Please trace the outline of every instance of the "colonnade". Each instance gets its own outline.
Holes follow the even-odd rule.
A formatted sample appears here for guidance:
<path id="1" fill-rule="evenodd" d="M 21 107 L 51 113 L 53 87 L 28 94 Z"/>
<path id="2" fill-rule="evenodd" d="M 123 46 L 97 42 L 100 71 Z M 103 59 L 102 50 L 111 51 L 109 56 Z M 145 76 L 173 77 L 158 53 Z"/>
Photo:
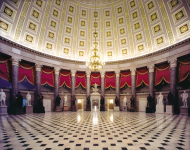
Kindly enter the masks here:
<path id="1" fill-rule="evenodd" d="M 175 58 L 168 61 L 170 64 L 170 90 L 172 93 L 174 97 L 174 107 L 175 111 L 178 107 L 178 104 L 176 96 L 176 84 L 177 58 Z M 18 75 L 19 63 L 20 59 L 13 57 L 12 58 L 12 100 L 10 104 L 13 105 L 15 104 L 15 97 L 18 92 Z M 152 64 L 146 67 L 149 69 L 149 93 L 153 98 L 154 94 L 154 64 Z M 41 68 L 42 66 L 38 64 L 36 64 L 36 95 L 41 93 Z M 132 68 L 130 69 L 131 73 L 131 84 L 132 82 L 131 89 L 131 94 L 135 96 L 136 82 L 136 68 Z M 54 67 L 55 73 L 55 98 L 58 96 L 59 92 L 59 72 L 61 68 Z M 116 95 L 119 99 L 120 93 L 119 79 L 120 77 L 120 70 L 115 70 L 116 78 Z M 104 83 L 105 77 L 105 71 L 101 70 L 103 71 L 100 71 L 101 77 L 101 94 L 104 98 L 105 95 L 105 91 L 104 93 L 105 87 Z M 87 70 L 89 71 L 86 71 L 86 79 L 87 83 L 86 94 L 87 98 L 90 94 L 90 77 L 91 71 Z M 71 92 L 72 95 L 75 95 L 75 78 L 76 70 L 71 70 L 71 78 L 72 76 L 71 83 L 72 83 Z M 107 103 L 105 100 L 105 104 Z"/>

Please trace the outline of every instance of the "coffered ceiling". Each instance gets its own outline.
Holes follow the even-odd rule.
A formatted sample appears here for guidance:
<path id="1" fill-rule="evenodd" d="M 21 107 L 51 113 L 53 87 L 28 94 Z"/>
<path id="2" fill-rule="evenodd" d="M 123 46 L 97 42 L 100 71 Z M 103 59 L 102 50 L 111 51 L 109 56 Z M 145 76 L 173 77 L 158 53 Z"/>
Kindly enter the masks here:
<path id="1" fill-rule="evenodd" d="M 105 61 L 121 60 L 148 54 L 152 52 L 160 50 L 187 38 L 190 36 L 190 0 L 97 0 L 97 7 L 95 12 L 94 1 L 88 0 L 8 0 L 0 0 L 0 35 L 9 39 L 38 51 L 65 58 L 85 61 L 88 55 L 95 40 L 94 36 L 95 26 L 97 27 L 98 36 L 97 39 L 99 49 L 102 54 Z M 95 16 L 97 17 L 96 22 L 95 21 Z"/>

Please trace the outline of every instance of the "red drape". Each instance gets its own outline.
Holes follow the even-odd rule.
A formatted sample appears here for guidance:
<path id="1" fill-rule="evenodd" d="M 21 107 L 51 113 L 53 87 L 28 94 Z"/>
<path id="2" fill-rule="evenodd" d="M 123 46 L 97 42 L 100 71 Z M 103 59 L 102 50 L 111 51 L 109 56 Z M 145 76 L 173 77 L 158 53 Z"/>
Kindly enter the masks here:
<path id="1" fill-rule="evenodd" d="M 124 71 L 126 72 L 122 72 L 120 75 L 120 88 L 122 88 L 126 85 L 129 87 L 131 87 L 131 72 L 129 71 Z"/>
<path id="2" fill-rule="evenodd" d="M 91 73 L 90 80 L 90 84 L 91 86 L 95 84 L 95 83 L 99 86 L 101 86 L 101 77 L 100 73 Z"/>
<path id="3" fill-rule="evenodd" d="M 33 85 L 35 84 L 35 72 L 34 65 L 28 63 L 22 62 L 19 64 L 19 82 L 21 82 L 25 79 L 30 83 Z"/>
<path id="4" fill-rule="evenodd" d="M 84 88 L 86 88 L 86 74 L 81 72 L 77 72 L 75 78 L 75 88 L 79 87 L 80 85 Z"/>
<path id="5" fill-rule="evenodd" d="M 178 82 L 181 82 L 185 80 L 190 74 L 190 62 L 179 62 L 179 71 L 178 78 Z"/>
<path id="6" fill-rule="evenodd" d="M 116 86 L 116 77 L 115 73 L 106 73 L 105 76 L 105 89 L 109 88 L 110 87 L 115 88 Z"/>
<path id="7" fill-rule="evenodd" d="M 49 84 L 47 85 L 54 87 L 54 69 L 50 69 L 50 68 L 43 67 L 41 70 L 41 85 Z"/>
<path id="8" fill-rule="evenodd" d="M 7 81 L 10 81 L 10 73 L 11 69 L 10 65 L 10 61 L 7 59 L 0 58 L 0 78 L 1 78 Z"/>
<path id="9" fill-rule="evenodd" d="M 162 81 L 163 79 L 166 83 L 170 83 L 170 68 L 169 64 L 162 64 L 156 67 L 155 68 L 155 86 L 160 84 Z"/>
<path id="10" fill-rule="evenodd" d="M 149 72 L 147 68 L 143 69 L 141 69 L 137 70 L 136 75 L 136 87 L 138 87 L 143 83 L 148 86 L 149 86 Z"/>
<path id="11" fill-rule="evenodd" d="M 65 84 L 68 88 L 71 88 L 71 75 L 70 71 L 67 71 L 61 70 L 59 74 L 59 87 L 61 87 Z"/>

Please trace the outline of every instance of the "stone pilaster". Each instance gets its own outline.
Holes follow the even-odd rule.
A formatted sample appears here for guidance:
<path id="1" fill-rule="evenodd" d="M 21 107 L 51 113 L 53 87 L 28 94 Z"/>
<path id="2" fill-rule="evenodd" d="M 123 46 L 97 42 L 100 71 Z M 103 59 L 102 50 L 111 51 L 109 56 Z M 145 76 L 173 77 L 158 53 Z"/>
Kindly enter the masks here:
<path id="1" fill-rule="evenodd" d="M 86 101 L 84 101 L 84 110 L 86 110 L 87 99 L 90 94 L 90 79 L 91 71 L 89 70 L 87 71 L 86 72 L 86 83 L 87 83 L 86 87 L 87 85 L 86 90 Z"/>
<path id="2" fill-rule="evenodd" d="M 75 95 L 75 78 L 76 70 L 71 70 L 72 82 L 71 83 L 72 87 L 71 91 L 71 95 Z"/>
<path id="3" fill-rule="evenodd" d="M 149 93 L 153 98 L 154 96 L 154 64 L 152 64 L 146 67 L 150 68 L 149 69 Z"/>
<path id="4" fill-rule="evenodd" d="M 136 96 L 135 97 L 136 93 L 135 95 L 136 91 L 135 93 L 136 90 L 136 68 L 132 68 L 131 70 L 130 68 L 131 74 L 131 97 L 133 94 L 135 98 Z"/>
<path id="5" fill-rule="evenodd" d="M 173 95 L 174 112 L 176 114 L 180 113 L 179 112 L 179 106 L 177 97 L 176 88 L 176 81 L 177 67 L 177 58 L 172 58 L 174 59 L 170 59 L 168 62 L 170 63 L 170 90 Z"/>
<path id="6" fill-rule="evenodd" d="M 105 79 L 105 71 L 100 71 L 101 77 L 101 96 L 103 96 L 104 97 L 105 109 L 106 111 L 107 109 L 107 102 L 105 98 L 105 92 L 104 93 L 105 87 L 105 81 L 104 83 Z"/>
<path id="7" fill-rule="evenodd" d="M 55 95 L 55 99 L 59 94 L 59 74 L 60 68 L 54 68 L 55 74 L 55 94 L 54 92 Z"/>
<path id="8" fill-rule="evenodd" d="M 119 107 L 120 105 L 120 96 L 119 98 L 120 94 L 119 96 L 120 92 L 119 81 L 120 74 L 120 70 L 116 70 L 115 72 L 116 76 L 116 96 L 118 97 L 119 101 Z M 114 102 L 114 104 L 115 104 L 115 103 Z"/>
<path id="9" fill-rule="evenodd" d="M 38 64 L 36 64 L 36 93 L 35 106 L 39 105 L 37 103 L 37 94 L 38 96 L 41 92 L 41 69 L 42 65 Z"/>

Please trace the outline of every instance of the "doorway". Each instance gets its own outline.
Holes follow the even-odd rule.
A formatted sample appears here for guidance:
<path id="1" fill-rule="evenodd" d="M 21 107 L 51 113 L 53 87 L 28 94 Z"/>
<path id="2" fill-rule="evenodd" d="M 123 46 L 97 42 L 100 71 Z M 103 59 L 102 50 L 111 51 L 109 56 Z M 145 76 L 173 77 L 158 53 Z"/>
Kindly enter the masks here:
<path id="1" fill-rule="evenodd" d="M 78 99 L 77 102 L 77 106 L 78 110 L 83 110 L 83 100 L 85 99 Z"/>
<path id="2" fill-rule="evenodd" d="M 113 110 L 113 99 L 108 99 L 108 110 Z"/>
<path id="3" fill-rule="evenodd" d="M 43 99 L 43 105 L 45 108 L 45 112 L 51 112 L 51 100 L 49 99 Z"/>
<path id="4" fill-rule="evenodd" d="M 139 112 L 145 112 L 146 110 L 147 99 L 145 98 L 139 98 Z"/>

